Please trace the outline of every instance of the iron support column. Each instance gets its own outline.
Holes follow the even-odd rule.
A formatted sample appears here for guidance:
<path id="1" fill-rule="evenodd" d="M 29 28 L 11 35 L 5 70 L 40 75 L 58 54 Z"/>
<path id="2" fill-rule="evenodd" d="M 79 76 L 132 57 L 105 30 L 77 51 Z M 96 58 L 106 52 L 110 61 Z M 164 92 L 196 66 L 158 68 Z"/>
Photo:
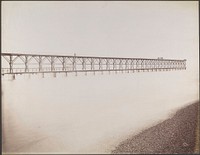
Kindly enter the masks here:
<path id="1" fill-rule="evenodd" d="M 73 62 L 73 71 L 77 70 L 76 69 L 76 55 L 74 53 Z"/>
<path id="2" fill-rule="evenodd" d="M 42 58 L 43 57 L 39 56 L 39 72 L 43 71 L 42 70 Z"/>
<path id="3" fill-rule="evenodd" d="M 10 73 L 14 72 L 13 71 L 13 66 L 12 55 L 10 55 L 9 58 L 10 58 L 9 61 Z"/>
<path id="4" fill-rule="evenodd" d="M 64 57 L 62 57 L 62 70 L 65 71 L 66 71 L 66 58 Z"/>
<path id="5" fill-rule="evenodd" d="M 28 70 L 28 56 L 25 56 L 25 72 L 29 71 Z"/>
<path id="6" fill-rule="evenodd" d="M 54 58 L 55 57 L 51 56 L 51 71 L 54 71 L 55 67 L 54 64 L 55 66 L 54 62 Z"/>

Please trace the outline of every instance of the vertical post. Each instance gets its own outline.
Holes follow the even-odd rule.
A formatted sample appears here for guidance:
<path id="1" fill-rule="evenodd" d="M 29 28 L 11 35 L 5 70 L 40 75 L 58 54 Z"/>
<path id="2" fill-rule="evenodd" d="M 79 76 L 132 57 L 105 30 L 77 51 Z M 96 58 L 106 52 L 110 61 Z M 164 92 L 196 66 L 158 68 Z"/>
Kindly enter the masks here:
<path id="1" fill-rule="evenodd" d="M 144 60 L 141 60 L 141 69 L 145 68 L 144 67 Z"/>
<path id="2" fill-rule="evenodd" d="M 141 71 L 142 65 L 142 60 L 141 59 L 137 62 L 139 62 L 139 71 Z"/>
<path id="3" fill-rule="evenodd" d="M 162 60 L 159 60 L 159 65 L 160 67 L 159 68 L 161 72 L 162 70 Z"/>
<path id="4" fill-rule="evenodd" d="M 131 58 L 130 69 L 131 70 L 133 70 L 133 60 Z"/>
<path id="5" fill-rule="evenodd" d="M 76 54 L 74 54 L 73 61 L 73 71 L 77 70 L 76 69 Z"/>
<path id="6" fill-rule="evenodd" d="M 152 61 L 150 60 L 148 60 L 148 66 L 147 67 L 149 72 L 151 68 L 151 65 Z"/>
<path id="7" fill-rule="evenodd" d="M 152 72 L 153 70 L 153 60 L 150 60 L 150 65 L 149 65 L 151 69 Z"/>
<path id="8" fill-rule="evenodd" d="M 142 62 L 140 58 L 138 61 L 139 65 L 139 70 L 137 71 L 141 71 L 141 68 L 142 64 L 141 66 Z"/>
<path id="9" fill-rule="evenodd" d="M 173 61 L 174 67 L 174 71 L 176 68 L 176 61 Z"/>
<path id="10" fill-rule="evenodd" d="M 155 61 L 154 60 L 150 60 L 152 61 L 151 64 L 152 71 L 154 71 L 155 65 Z"/>
<path id="11" fill-rule="evenodd" d="M 120 59 L 119 66 L 119 70 L 123 69 L 122 68 L 122 59 Z"/>
<path id="12" fill-rule="evenodd" d="M 62 57 L 62 70 L 65 71 L 66 69 L 66 61 L 65 57 Z"/>
<path id="13" fill-rule="evenodd" d="M 179 61 L 177 61 L 177 66 L 176 66 L 178 70 L 179 68 Z"/>
<path id="14" fill-rule="evenodd" d="M 172 67 L 171 60 L 169 60 L 169 69 L 171 70 Z"/>
<path id="15" fill-rule="evenodd" d="M 158 60 L 153 61 L 155 62 L 155 69 L 157 72 L 158 64 Z"/>
<path id="16" fill-rule="evenodd" d="M 170 69 L 170 61 L 168 59 L 167 64 L 167 68 Z"/>
<path id="17" fill-rule="evenodd" d="M 138 61 L 140 60 L 136 59 L 136 69 L 138 69 Z"/>
<path id="18" fill-rule="evenodd" d="M 162 72 L 162 60 L 160 60 L 160 69 Z"/>
<path id="19" fill-rule="evenodd" d="M 117 71 L 116 68 L 117 70 L 116 65 L 116 59 L 113 59 L 113 71 L 114 69 L 116 74 L 117 72 Z"/>
<path id="20" fill-rule="evenodd" d="M 106 59 L 106 70 L 108 70 L 108 59 Z"/>
<path id="21" fill-rule="evenodd" d="M 29 71 L 28 70 L 28 56 L 25 56 L 25 72 Z"/>
<path id="22" fill-rule="evenodd" d="M 168 61 L 169 60 L 165 61 L 165 67 L 168 72 Z"/>
<path id="23" fill-rule="evenodd" d="M 51 71 L 54 71 L 54 58 L 55 57 L 51 56 Z"/>
<path id="24" fill-rule="evenodd" d="M 131 62 L 131 68 L 134 73 L 134 59 L 132 59 Z"/>
<path id="25" fill-rule="evenodd" d="M 128 59 L 128 74 L 131 68 L 131 59 Z"/>
<path id="26" fill-rule="evenodd" d="M 106 60 L 106 70 L 110 70 L 110 65 L 108 57 Z"/>
<path id="27" fill-rule="evenodd" d="M 175 62 L 175 70 L 177 70 L 177 61 L 173 61 Z"/>
<path id="28" fill-rule="evenodd" d="M 181 61 L 177 61 L 177 68 L 179 71 L 180 62 Z"/>
<path id="29" fill-rule="evenodd" d="M 157 71 L 161 70 L 160 69 L 160 61 L 159 60 L 155 60 L 157 61 Z"/>
<path id="30" fill-rule="evenodd" d="M 184 68 L 186 71 L 186 59 L 184 59 Z"/>
<path id="31" fill-rule="evenodd" d="M 39 72 L 43 71 L 42 70 L 42 56 L 39 56 Z"/>
<path id="32" fill-rule="evenodd" d="M 176 68 L 175 61 L 173 61 L 173 69 L 175 69 Z"/>
<path id="33" fill-rule="evenodd" d="M 175 70 L 177 70 L 177 61 L 175 61 Z"/>
<path id="34" fill-rule="evenodd" d="M 126 58 L 125 66 L 125 70 L 129 69 L 128 68 L 128 60 Z"/>
<path id="35" fill-rule="evenodd" d="M 91 70 L 94 70 L 94 58 L 91 58 Z"/>
<path id="36" fill-rule="evenodd" d="M 102 68 L 102 60 L 103 59 L 99 58 L 99 70 L 103 69 Z"/>
<path id="37" fill-rule="evenodd" d="M 85 58 L 82 58 L 82 70 L 85 70 Z"/>
<path id="38" fill-rule="evenodd" d="M 183 67 L 183 62 L 181 60 L 180 64 L 181 62 L 180 67 L 181 70 Z"/>
<path id="39" fill-rule="evenodd" d="M 129 74 L 130 65 L 129 58 L 127 61 L 127 66 L 128 72 Z"/>
<path id="40" fill-rule="evenodd" d="M 115 67 L 116 59 L 113 59 L 113 70 L 115 70 Z"/>
<path id="41" fill-rule="evenodd" d="M 146 67 L 148 71 L 150 70 L 151 62 L 152 61 L 148 60 L 147 61 Z"/>
<path id="42" fill-rule="evenodd" d="M 163 66 L 163 67 L 166 72 L 166 61 L 164 59 Z"/>
<path id="43" fill-rule="evenodd" d="M 9 64 L 10 69 L 10 73 L 14 72 L 13 71 L 13 66 L 12 55 L 10 55 Z"/>
<path id="44" fill-rule="evenodd" d="M 122 60 L 121 63 L 122 61 L 121 67 L 122 65 L 122 74 L 123 72 L 125 67 L 123 61 L 125 59 L 120 59 Z"/>
<path id="45" fill-rule="evenodd" d="M 108 58 L 107 60 L 109 73 L 110 75 L 110 59 Z"/>

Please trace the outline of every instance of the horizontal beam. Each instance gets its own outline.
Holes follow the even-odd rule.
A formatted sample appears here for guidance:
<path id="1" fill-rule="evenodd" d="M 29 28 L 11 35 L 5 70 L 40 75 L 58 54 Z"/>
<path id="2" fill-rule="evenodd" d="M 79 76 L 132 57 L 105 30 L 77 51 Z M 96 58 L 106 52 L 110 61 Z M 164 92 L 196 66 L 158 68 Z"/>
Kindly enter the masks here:
<path id="1" fill-rule="evenodd" d="M 30 56 L 37 57 L 41 56 L 46 57 L 62 57 L 75 58 L 73 57 L 80 58 L 87 58 L 102 59 L 123 59 L 136 60 L 140 59 L 141 60 L 155 60 L 170 61 L 180 61 L 180 58 L 179 60 L 177 59 L 160 59 L 144 58 L 133 58 L 117 57 L 103 57 L 87 56 L 76 56 L 60 55 L 47 55 L 41 54 L 43 55 L 39 54 L 29 54 L 13 53 L 1 53 L 2 56 Z M 186 59 L 181 59 L 184 61 L 186 61 Z"/>

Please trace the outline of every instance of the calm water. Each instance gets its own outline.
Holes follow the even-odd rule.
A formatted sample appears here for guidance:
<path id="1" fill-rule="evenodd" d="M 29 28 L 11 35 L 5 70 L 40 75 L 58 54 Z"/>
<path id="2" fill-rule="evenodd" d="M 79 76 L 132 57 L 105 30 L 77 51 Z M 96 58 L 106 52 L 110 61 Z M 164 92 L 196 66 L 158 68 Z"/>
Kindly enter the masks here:
<path id="1" fill-rule="evenodd" d="M 108 153 L 121 141 L 125 139 L 132 134 L 136 134 L 142 130 L 168 118 L 179 108 L 198 100 L 198 78 L 188 71 L 184 71 L 156 72 L 133 73 L 103 74 L 97 72 L 95 76 L 91 73 L 86 76 L 83 74 L 74 75 L 70 73 L 66 78 L 64 74 L 59 74 L 55 79 L 50 75 L 45 75 L 45 78 L 35 75 L 28 76 L 18 75 L 14 81 L 4 80 L 2 82 L 3 86 L 2 90 L 3 102 L 3 142 L 4 152 L 26 152 L 37 153 L 41 152 L 60 153 Z"/>

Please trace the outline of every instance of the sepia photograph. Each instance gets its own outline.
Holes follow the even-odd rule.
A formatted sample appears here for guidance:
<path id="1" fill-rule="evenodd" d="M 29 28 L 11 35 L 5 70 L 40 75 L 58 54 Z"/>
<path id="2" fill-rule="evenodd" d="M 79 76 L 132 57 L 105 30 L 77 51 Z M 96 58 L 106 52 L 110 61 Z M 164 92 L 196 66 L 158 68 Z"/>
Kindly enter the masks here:
<path id="1" fill-rule="evenodd" d="M 1 83 L 2 133 L 2 154 L 130 154 L 200 154 L 199 143 L 199 56 L 199 1 L 1 1 Z"/>

